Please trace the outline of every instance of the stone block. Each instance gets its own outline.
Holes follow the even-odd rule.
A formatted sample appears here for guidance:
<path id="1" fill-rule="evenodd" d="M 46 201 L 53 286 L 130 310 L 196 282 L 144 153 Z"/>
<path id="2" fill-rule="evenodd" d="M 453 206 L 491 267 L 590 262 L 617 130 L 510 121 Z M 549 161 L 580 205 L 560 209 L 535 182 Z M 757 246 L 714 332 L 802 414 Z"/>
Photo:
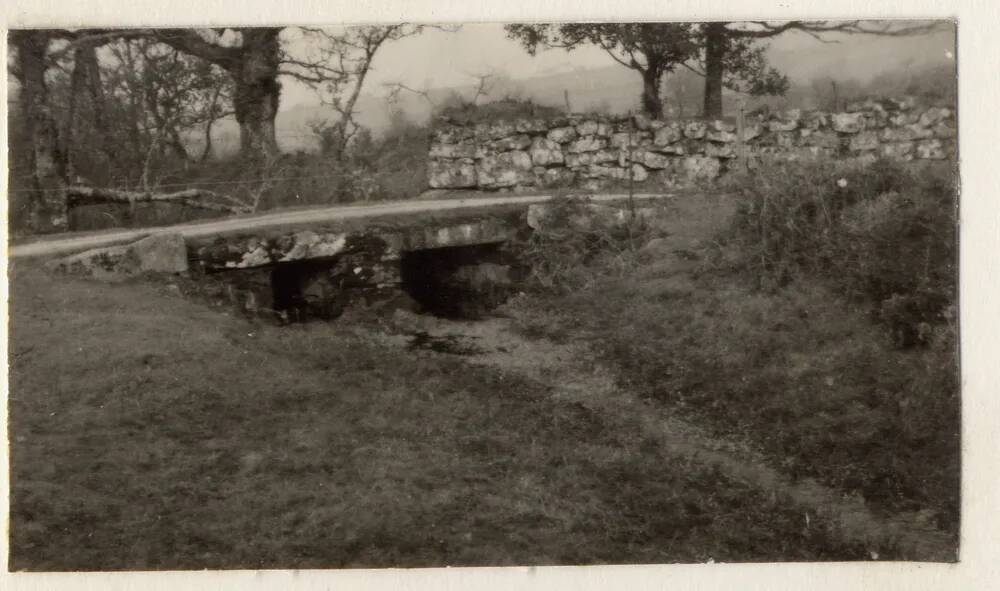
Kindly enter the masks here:
<path id="1" fill-rule="evenodd" d="M 916 157 L 920 159 L 924 159 L 941 160 L 947 158 L 947 153 L 943 142 L 938 139 L 931 139 L 917 142 L 915 146 Z"/>
<path id="2" fill-rule="evenodd" d="M 800 123 L 803 130 L 810 130 L 815 131 L 829 127 L 830 122 L 827 113 L 816 111 L 806 114 L 803 118 Z"/>
<path id="3" fill-rule="evenodd" d="M 631 168 L 631 178 L 636 182 L 640 182 L 644 181 L 648 178 L 649 174 L 648 170 L 644 166 L 640 164 L 633 164 Z"/>
<path id="4" fill-rule="evenodd" d="M 575 153 L 592 152 L 604 149 L 607 145 L 607 141 L 603 139 L 592 136 L 586 136 L 570 143 L 567 149 L 568 153 Z"/>
<path id="5" fill-rule="evenodd" d="M 924 127 L 931 127 L 942 121 L 952 118 L 952 112 L 949 108 L 935 107 L 931 107 L 923 112 L 918 119 L 919 124 Z"/>
<path id="6" fill-rule="evenodd" d="M 577 134 L 582 137 L 585 136 L 592 136 L 596 135 L 598 128 L 598 123 L 593 120 L 584 120 L 576 125 Z"/>
<path id="7" fill-rule="evenodd" d="M 635 160 L 649 169 L 663 169 L 668 167 L 670 159 L 668 157 L 658 153 L 649 151 L 643 151 L 634 154 Z"/>
<path id="8" fill-rule="evenodd" d="M 575 127 L 565 126 L 567 127 L 557 127 L 549 130 L 547 134 L 547 139 L 559 143 L 566 143 L 575 140 L 578 136 Z"/>
<path id="9" fill-rule="evenodd" d="M 849 149 L 854 152 L 864 152 L 877 150 L 880 144 L 877 132 L 870 130 L 864 130 L 853 136 L 850 140 Z"/>
<path id="10" fill-rule="evenodd" d="M 683 132 L 685 137 L 691 139 L 704 139 L 707 128 L 706 124 L 701 121 L 689 121 L 684 126 Z"/>
<path id="11" fill-rule="evenodd" d="M 679 124 L 673 123 L 664 126 L 656 131 L 653 136 L 653 144 L 660 147 L 667 146 L 683 139 L 684 134 Z"/>
<path id="12" fill-rule="evenodd" d="M 561 167 L 544 169 L 544 172 L 540 175 L 536 174 L 536 185 L 547 188 L 568 186 L 572 185 L 575 180 L 575 173 L 571 170 Z"/>
<path id="13" fill-rule="evenodd" d="M 772 132 L 789 132 L 798 128 L 799 124 L 799 119 L 775 119 L 767 122 L 768 129 Z"/>
<path id="14" fill-rule="evenodd" d="M 487 129 L 487 135 L 492 139 L 497 140 L 516 134 L 516 129 L 514 124 L 508 121 L 500 120 L 491 123 Z"/>
<path id="15" fill-rule="evenodd" d="M 733 144 L 711 143 L 707 143 L 705 146 L 705 150 L 704 154 L 708 157 L 729 159 L 736 157 L 736 150 Z"/>
<path id="16" fill-rule="evenodd" d="M 143 273 L 182 273 L 188 270 L 187 247 L 181 234 L 155 234 L 130 244 L 98 248 L 52 261 L 47 264 L 48 268 L 56 272 L 107 279 L 127 277 Z"/>
<path id="17" fill-rule="evenodd" d="M 720 175 L 721 167 L 719 160 L 715 158 L 703 156 L 690 156 L 683 159 L 681 169 L 684 177 L 688 182 L 711 181 L 715 179 Z"/>
<path id="18" fill-rule="evenodd" d="M 529 147 L 532 143 L 532 139 L 527 134 L 518 134 L 512 136 L 506 137 L 496 140 L 492 143 L 492 147 L 496 150 L 502 152 L 517 150 L 523 150 Z"/>
<path id="19" fill-rule="evenodd" d="M 912 159 L 915 151 L 915 146 L 914 142 L 909 141 L 907 142 L 899 142 L 882 144 L 881 149 L 882 154 L 891 158 L 898 158 L 906 160 Z"/>
<path id="20" fill-rule="evenodd" d="M 518 133 L 523 133 L 534 134 L 547 132 L 548 128 L 548 124 L 542 119 L 518 119 L 515 123 L 515 131 Z"/>
<path id="21" fill-rule="evenodd" d="M 750 141 L 759 138 L 763 132 L 763 126 L 761 122 L 757 121 L 747 121 L 744 127 L 743 136 L 744 141 Z"/>
<path id="22" fill-rule="evenodd" d="M 486 189 L 508 188 L 527 183 L 531 181 L 532 160 L 526 151 L 512 151 L 502 153 L 494 157 L 489 157 L 481 159 L 476 168 L 476 172 L 480 187 Z"/>
<path id="23" fill-rule="evenodd" d="M 730 131 L 722 130 L 708 129 L 704 138 L 710 142 L 721 143 L 731 143 L 736 141 L 736 134 Z"/>
<path id="24" fill-rule="evenodd" d="M 649 139 L 650 135 L 648 132 L 629 133 L 625 132 L 619 132 L 611 135 L 609 145 L 614 148 L 623 149 L 627 149 L 631 143 L 633 149 L 639 146 L 645 140 Z"/>
<path id="25" fill-rule="evenodd" d="M 472 158 L 476 156 L 476 147 L 474 144 L 456 143 L 448 144 L 436 143 L 431 146 L 429 153 L 430 158 L 445 158 L 449 159 Z"/>
<path id="26" fill-rule="evenodd" d="M 428 174 L 430 187 L 436 189 L 452 189 L 471 188 L 476 186 L 478 181 L 475 166 L 471 163 L 440 160 L 431 160 Z"/>
<path id="27" fill-rule="evenodd" d="M 861 113 L 836 113 L 831 116 L 831 123 L 834 130 L 840 133 L 846 133 L 853 134 L 858 133 L 864 129 L 864 120 Z"/>
<path id="28" fill-rule="evenodd" d="M 633 123 L 636 129 L 641 130 L 649 130 L 651 126 L 652 119 L 643 113 L 637 113 L 633 115 Z"/>
<path id="29" fill-rule="evenodd" d="M 529 153 L 532 163 L 538 166 L 556 166 L 564 164 L 565 160 L 560 144 L 547 138 L 538 137 L 534 139 L 531 145 Z"/>

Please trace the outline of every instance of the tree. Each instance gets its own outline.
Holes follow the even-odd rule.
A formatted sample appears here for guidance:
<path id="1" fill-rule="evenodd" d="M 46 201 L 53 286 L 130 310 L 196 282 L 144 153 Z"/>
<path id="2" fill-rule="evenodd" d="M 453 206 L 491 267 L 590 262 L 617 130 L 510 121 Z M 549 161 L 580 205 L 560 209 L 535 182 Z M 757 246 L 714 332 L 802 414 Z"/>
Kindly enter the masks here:
<path id="1" fill-rule="evenodd" d="M 378 51 L 385 43 L 421 34 L 427 26 L 402 23 L 391 25 L 373 25 L 330 29 L 301 27 L 302 34 L 312 42 L 306 45 L 312 49 L 306 56 L 296 57 L 283 52 L 281 74 L 293 77 L 312 86 L 320 96 L 321 102 L 333 108 L 339 117 L 330 126 L 320 122 L 321 133 L 331 143 L 328 147 L 330 153 L 340 156 L 345 154 L 347 145 L 358 131 L 359 127 L 355 120 L 357 102 L 368 74 L 373 70 L 373 61 Z"/>
<path id="2" fill-rule="evenodd" d="M 723 115 L 722 93 L 724 87 L 752 94 L 782 94 L 788 89 L 788 81 L 783 75 L 768 66 L 764 54 L 766 47 L 759 45 L 760 41 L 775 37 L 789 31 L 799 31 L 810 35 L 821 41 L 826 41 L 823 34 L 832 33 L 902 36 L 923 34 L 935 30 L 939 23 L 893 23 L 856 21 L 791 21 L 779 23 L 765 21 L 701 23 L 696 38 L 701 50 L 699 54 L 700 70 L 690 64 L 686 66 L 705 77 L 703 116 L 719 118 Z"/>
<path id="3" fill-rule="evenodd" d="M 509 38 L 519 41 L 529 54 L 534 55 L 539 48 L 560 48 L 570 51 L 583 45 L 592 45 L 601 48 L 613 59 L 620 64 L 638 72 L 642 76 L 643 88 L 640 101 L 643 111 L 652 117 L 659 118 L 663 113 L 663 101 L 661 95 L 661 81 L 665 75 L 693 57 L 699 49 L 695 37 L 694 25 L 687 23 L 600 23 L 596 24 L 527 25 L 515 24 L 504 26 Z"/>
<path id="4" fill-rule="evenodd" d="M 26 206 L 28 227 L 35 232 L 53 231 L 65 229 L 67 222 L 64 193 L 66 174 L 65 160 L 60 141 L 57 124 L 51 108 L 46 72 L 48 64 L 47 49 L 54 35 L 48 30 L 15 30 L 10 32 L 9 40 L 16 54 L 11 70 L 19 85 L 19 105 L 24 134 L 29 143 L 27 152 L 31 179 L 29 200 Z"/>
<path id="5" fill-rule="evenodd" d="M 278 79 L 281 56 L 279 37 L 281 27 L 231 29 L 237 39 L 237 43 L 227 44 L 222 37 L 228 30 L 214 30 L 214 38 L 195 29 L 155 29 L 146 31 L 148 36 L 175 49 L 200 58 L 221 68 L 231 76 L 233 84 L 233 111 L 240 129 L 240 150 L 242 155 L 261 165 L 276 158 L 279 152 L 275 132 L 275 120 L 279 106 L 281 86 Z"/>

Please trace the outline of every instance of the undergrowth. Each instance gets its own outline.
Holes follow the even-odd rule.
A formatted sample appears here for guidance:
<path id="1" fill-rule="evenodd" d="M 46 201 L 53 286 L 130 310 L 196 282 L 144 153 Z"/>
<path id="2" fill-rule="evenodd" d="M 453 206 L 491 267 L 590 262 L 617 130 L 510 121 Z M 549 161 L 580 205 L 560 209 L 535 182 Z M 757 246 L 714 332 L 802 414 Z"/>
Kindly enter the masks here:
<path id="1" fill-rule="evenodd" d="M 551 118 L 566 113 L 563 109 L 538 103 L 532 100 L 514 97 L 507 97 L 485 103 L 477 103 L 460 100 L 445 105 L 438 110 L 438 115 L 460 125 L 466 125 L 478 123 L 485 123 L 518 118 Z"/>
<path id="2" fill-rule="evenodd" d="M 953 329 L 955 293 L 957 288 L 957 208 L 955 174 L 951 165 L 913 167 L 899 161 L 881 160 L 868 164 L 816 160 L 796 163 L 776 161 L 731 182 L 742 197 L 733 227 L 722 243 L 734 255 L 727 258 L 736 270 L 754 278 L 762 289 L 772 289 L 800 279 L 820 278 L 849 300 L 869 304 L 876 319 L 888 327 L 898 347 L 929 344 L 934 338 L 946 338 Z"/>
<path id="3" fill-rule="evenodd" d="M 536 226 L 526 240 L 510 248 L 517 252 L 528 275 L 527 288 L 545 293 L 567 293 L 584 288 L 600 277 L 592 272 L 595 267 L 619 277 L 637 265 L 636 253 L 643 245 L 660 234 L 660 230 L 653 222 L 655 210 L 649 207 L 639 208 L 633 202 L 618 206 L 607 206 L 590 203 L 587 199 L 560 195 L 537 209 L 538 215 L 528 223 Z"/>
<path id="4" fill-rule="evenodd" d="M 953 169 L 948 166 L 917 168 L 885 161 L 869 165 L 818 162 L 778 163 L 733 182 L 738 194 L 735 214 L 729 223 L 718 221 L 716 235 L 681 258 L 682 240 L 650 259 L 619 238 L 610 250 L 629 262 L 631 272 L 620 275 L 582 245 L 594 244 L 587 232 L 537 238 L 542 269 L 557 269 L 548 278 L 553 285 L 524 318 L 525 330 L 558 339 L 564 326 L 582 327 L 628 389 L 670 407 L 723 435 L 751 443 L 790 475 L 814 477 L 849 494 L 861 494 L 877 512 L 911 512 L 957 537 L 959 515 L 960 415 L 956 311 L 956 197 Z M 660 226 L 658 234 L 671 241 L 700 219 L 718 215 L 709 210 L 679 215 Z"/>

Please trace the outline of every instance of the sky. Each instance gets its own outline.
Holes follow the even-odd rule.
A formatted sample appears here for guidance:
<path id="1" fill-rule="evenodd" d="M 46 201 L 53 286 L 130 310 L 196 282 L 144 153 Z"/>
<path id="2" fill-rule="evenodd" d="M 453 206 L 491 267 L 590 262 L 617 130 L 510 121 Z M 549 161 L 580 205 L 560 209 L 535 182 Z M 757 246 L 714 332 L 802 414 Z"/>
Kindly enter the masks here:
<path id="1" fill-rule="evenodd" d="M 603 51 L 594 47 L 582 47 L 569 52 L 558 50 L 539 51 L 533 58 L 518 43 L 507 38 L 502 24 L 464 24 L 457 33 L 430 29 L 415 37 L 406 38 L 389 43 L 380 48 L 364 90 L 367 94 L 384 95 L 384 84 L 400 82 L 415 88 L 436 88 L 466 85 L 475 82 L 476 74 L 493 73 L 519 79 L 612 65 L 616 63 Z M 842 74 L 850 74 L 852 70 L 865 74 L 871 73 L 870 64 L 861 63 L 899 51 L 911 51 L 915 40 L 858 36 L 829 37 L 841 43 L 822 43 L 810 36 L 799 32 L 788 32 L 769 41 L 772 50 L 785 56 L 794 55 L 799 49 L 813 53 L 819 51 L 835 57 L 839 51 L 845 59 L 834 61 Z M 304 84 L 286 78 L 283 82 L 282 110 L 319 104 L 315 92 Z M 936 35 L 933 40 L 943 53 L 954 44 L 953 34 Z M 292 32 L 288 32 L 288 48 L 293 54 L 302 49 L 302 41 Z M 863 45 L 868 51 L 856 51 Z M 785 67 L 795 64 L 780 64 Z"/>
<path id="2" fill-rule="evenodd" d="M 383 84 L 399 82 L 415 88 L 438 88 L 465 85 L 476 82 L 475 75 L 487 73 L 505 74 L 512 78 L 527 78 L 579 68 L 584 69 L 615 63 L 602 50 L 591 47 L 580 48 L 568 53 L 564 51 L 552 51 L 540 52 L 533 58 L 517 43 L 507 38 L 502 24 L 465 24 L 456 32 L 428 29 L 418 36 L 406 38 L 389 43 L 380 48 L 365 84 L 365 91 L 374 94 L 383 94 Z M 296 106 L 317 104 L 315 93 L 305 85 L 287 78 L 283 82 L 283 107 L 292 109 Z M 289 51 L 293 53 L 301 46 L 301 41 L 291 40 Z"/>

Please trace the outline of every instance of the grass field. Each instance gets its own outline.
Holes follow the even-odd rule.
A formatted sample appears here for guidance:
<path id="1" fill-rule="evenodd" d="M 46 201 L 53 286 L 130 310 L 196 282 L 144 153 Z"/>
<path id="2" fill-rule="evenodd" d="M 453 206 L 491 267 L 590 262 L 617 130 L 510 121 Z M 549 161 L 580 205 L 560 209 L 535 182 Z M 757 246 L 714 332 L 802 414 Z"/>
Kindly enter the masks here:
<path id="1" fill-rule="evenodd" d="M 34 570 L 558 564 L 866 558 L 867 546 L 840 541 L 819 518 L 806 527 L 802 513 L 785 505 L 781 497 L 732 480 L 714 468 L 672 457 L 635 427 L 638 417 L 597 414 L 580 405 L 550 398 L 551 384 L 464 362 L 460 357 L 411 350 L 374 338 L 369 321 L 278 328 L 228 316 L 180 297 L 168 285 L 133 283 L 110 285 L 58 278 L 19 263 L 13 268 L 10 426 L 12 459 L 12 568 Z"/>
<path id="2" fill-rule="evenodd" d="M 186 296 L 169 278 L 109 283 L 51 276 L 36 263 L 13 262 L 11 277 L 11 566 L 16 570 L 386 567 L 878 559 L 955 560 L 958 539 L 959 409 L 955 342 L 944 337 L 927 346 L 901 348 L 864 306 L 836 291 L 836 284 L 809 276 L 766 290 L 714 261 L 736 203 L 731 196 L 679 196 L 655 225 L 627 239 L 643 248 L 604 248 L 575 261 L 572 249 L 594 241 L 564 241 L 559 261 L 537 267 L 572 283 L 570 290 L 528 289 L 491 320 L 461 323 L 411 315 L 352 312 L 334 322 L 283 327 L 234 315 Z M 471 357 L 413 347 L 411 336 L 420 333 L 474 342 Z M 545 243 L 538 243 L 531 256 L 545 256 Z"/>

